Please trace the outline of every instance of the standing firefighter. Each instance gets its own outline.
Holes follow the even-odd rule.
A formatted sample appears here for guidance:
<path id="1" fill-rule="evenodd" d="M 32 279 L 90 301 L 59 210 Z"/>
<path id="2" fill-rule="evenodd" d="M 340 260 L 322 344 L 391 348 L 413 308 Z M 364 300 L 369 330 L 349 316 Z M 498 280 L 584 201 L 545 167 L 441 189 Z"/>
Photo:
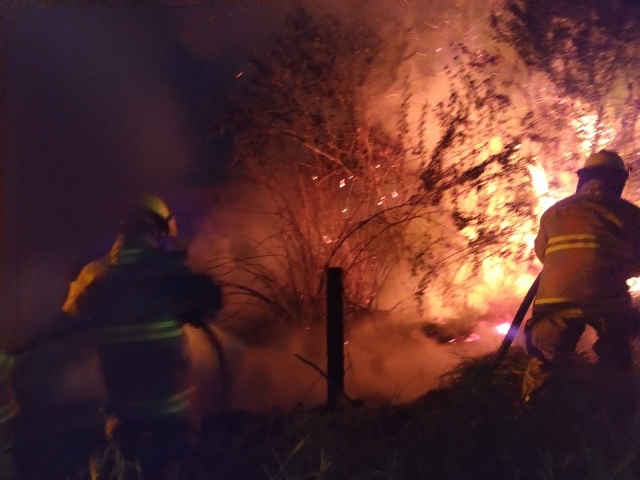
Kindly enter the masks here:
<path id="1" fill-rule="evenodd" d="M 176 235 L 176 224 L 166 204 L 156 197 L 148 196 L 125 223 L 120 247 L 106 272 L 92 282 L 78 300 L 80 314 L 91 319 L 98 329 L 101 361 L 109 399 L 109 411 L 118 420 L 115 435 L 125 458 L 139 460 L 145 478 L 164 478 L 175 474 L 183 457 L 194 445 L 199 430 L 192 407 L 194 388 L 183 325 L 188 322 L 198 326 L 221 307 L 221 289 L 209 276 L 192 272 L 184 263 L 184 255 L 161 249 L 159 244 L 166 235 Z"/>
<path id="2" fill-rule="evenodd" d="M 579 340 L 588 324 L 596 330 L 598 338 L 593 347 L 598 356 L 598 367 L 607 383 L 601 386 L 608 402 L 613 401 L 619 413 L 631 413 L 634 405 L 631 343 L 636 326 L 636 313 L 632 308 L 626 280 L 640 274 L 640 209 L 620 197 L 629 176 L 622 159 L 616 152 L 602 150 L 590 156 L 582 169 L 577 172 L 579 179 L 576 193 L 552 206 L 542 215 L 539 233 L 535 241 L 535 251 L 543 266 L 532 316 L 526 327 L 527 351 L 531 357 L 523 381 L 523 395 L 526 400 L 543 397 L 568 368 Z"/>

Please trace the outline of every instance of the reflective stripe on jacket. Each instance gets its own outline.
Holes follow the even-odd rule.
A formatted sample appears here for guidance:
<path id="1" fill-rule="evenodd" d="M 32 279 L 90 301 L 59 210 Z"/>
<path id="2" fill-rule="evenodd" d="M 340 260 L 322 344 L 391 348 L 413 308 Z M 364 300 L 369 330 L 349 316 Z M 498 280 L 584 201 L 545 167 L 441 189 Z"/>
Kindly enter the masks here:
<path id="1" fill-rule="evenodd" d="M 122 343 L 145 342 L 169 339 L 181 336 L 183 333 L 183 328 L 177 320 L 167 320 L 163 321 L 113 327 L 104 327 L 99 329 L 100 340 L 102 344 L 115 343 Z"/>
<path id="2" fill-rule="evenodd" d="M 183 324 L 186 315 L 201 311 L 202 315 L 215 313 L 220 297 L 220 289 L 210 277 L 192 272 L 184 263 L 185 257 L 160 250 L 154 241 L 145 237 L 125 238 L 107 271 L 90 286 L 85 296 L 86 303 L 80 303 L 81 310 L 97 325 L 102 367 L 112 413 L 121 418 L 139 418 L 163 415 L 189 415 L 192 399 L 192 375 Z M 214 309 L 213 298 L 217 301 Z"/>
<path id="3" fill-rule="evenodd" d="M 603 196 L 596 183 L 590 182 L 576 194 L 557 203 L 546 211 L 542 217 L 539 232 L 535 242 L 536 254 L 544 265 L 534 306 L 534 310 L 580 308 L 612 311 L 629 308 L 631 303 L 626 280 L 640 274 L 640 208 L 622 199 Z"/>
<path id="4" fill-rule="evenodd" d="M 163 256 L 151 249 L 140 246 L 120 248 L 113 260 L 111 272 L 105 276 L 109 305 L 105 305 L 107 316 L 98 315 L 98 327 L 105 377 L 109 392 L 110 406 L 116 415 L 123 417 L 141 417 L 182 414 L 188 409 L 190 398 L 190 384 L 188 380 L 189 365 L 184 351 L 185 347 L 183 327 L 176 319 L 178 306 L 166 301 L 171 298 L 171 292 L 161 284 L 181 265 L 171 262 L 166 262 Z"/>

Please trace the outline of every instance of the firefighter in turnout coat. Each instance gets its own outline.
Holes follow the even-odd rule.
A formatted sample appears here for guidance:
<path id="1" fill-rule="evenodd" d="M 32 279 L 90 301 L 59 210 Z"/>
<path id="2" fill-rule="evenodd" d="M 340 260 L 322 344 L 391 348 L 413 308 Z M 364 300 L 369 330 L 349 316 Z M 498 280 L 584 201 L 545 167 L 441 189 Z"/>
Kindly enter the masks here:
<path id="1" fill-rule="evenodd" d="M 192 407 L 193 384 L 183 324 L 188 322 L 198 326 L 221 308 L 221 289 L 209 276 L 195 273 L 185 265 L 185 255 L 160 249 L 159 242 L 165 235 L 176 235 L 175 221 L 164 203 L 156 197 L 147 197 L 140 208 L 125 224 L 120 246 L 106 271 L 93 281 L 78 297 L 77 303 L 81 316 L 89 318 L 97 328 L 101 362 L 109 400 L 109 411 L 117 420 L 116 439 L 125 458 L 139 460 L 145 478 L 165 478 L 167 472 L 178 470 L 181 459 L 194 447 L 199 428 Z"/>
<path id="2" fill-rule="evenodd" d="M 632 342 L 638 320 L 628 290 L 627 279 L 640 275 L 640 208 L 620 198 L 628 177 L 628 171 L 619 155 L 611 151 L 602 150 L 590 156 L 582 169 L 577 172 L 579 179 L 576 193 L 552 206 L 543 214 L 535 244 L 535 251 L 543 266 L 532 316 L 525 329 L 527 348 L 530 358 L 524 378 L 522 391 L 524 399 L 543 398 L 545 393 L 569 368 L 579 340 L 587 325 L 591 325 L 599 337 L 592 348 L 598 356 L 598 370 L 606 383 L 600 391 L 609 393 L 606 401 L 613 399 L 626 408 L 633 408 L 634 400 L 632 389 Z"/>

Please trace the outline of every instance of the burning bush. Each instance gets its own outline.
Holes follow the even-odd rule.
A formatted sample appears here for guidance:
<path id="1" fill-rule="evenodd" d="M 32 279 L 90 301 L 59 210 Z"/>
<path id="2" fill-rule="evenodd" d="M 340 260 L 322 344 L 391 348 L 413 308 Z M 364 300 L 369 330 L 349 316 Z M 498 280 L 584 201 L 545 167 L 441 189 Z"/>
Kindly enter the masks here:
<path id="1" fill-rule="evenodd" d="M 446 89 L 423 90 L 411 81 L 409 63 L 415 55 L 407 38 L 410 33 L 398 24 L 384 33 L 360 21 L 346 25 L 331 17 L 316 18 L 301 8 L 287 19 L 285 32 L 268 48 L 251 55 L 255 73 L 248 87 L 233 103 L 227 124 L 232 126 L 235 137 L 234 158 L 242 181 L 251 185 L 253 194 L 261 198 L 263 221 L 271 227 L 265 238 L 253 238 L 252 252 L 232 259 L 233 267 L 248 274 L 252 282 L 234 283 L 235 293 L 260 299 L 277 317 L 291 322 L 320 320 L 324 312 L 324 270 L 327 265 L 342 266 L 346 272 L 346 294 L 351 311 L 405 307 L 412 297 L 433 316 L 454 314 L 486 304 L 487 297 L 506 290 L 516 294 L 525 290 L 532 276 L 521 277 L 531 261 L 529 245 L 537 213 L 537 201 L 528 168 L 534 157 L 521 146 L 536 135 L 534 116 L 513 104 L 509 83 L 500 79 L 501 57 L 457 45 L 451 64 L 445 67 Z M 399 99 L 393 119 L 381 119 L 371 108 L 372 99 L 391 89 Z M 414 95 L 427 98 L 417 103 L 417 119 Z"/>

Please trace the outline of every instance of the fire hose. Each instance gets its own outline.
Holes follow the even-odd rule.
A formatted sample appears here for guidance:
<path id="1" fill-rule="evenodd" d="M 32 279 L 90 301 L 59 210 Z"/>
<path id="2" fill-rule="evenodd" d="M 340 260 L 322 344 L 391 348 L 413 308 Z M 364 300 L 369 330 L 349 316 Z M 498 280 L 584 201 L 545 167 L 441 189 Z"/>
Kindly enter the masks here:
<path id="1" fill-rule="evenodd" d="M 15 357 L 42 347 L 47 344 L 60 338 L 93 326 L 93 325 L 88 322 L 82 321 L 65 326 L 43 335 L 28 343 L 19 347 L 10 350 L 9 353 Z"/>
<path id="2" fill-rule="evenodd" d="M 215 331 L 205 322 L 201 322 L 196 326 L 201 328 L 216 354 L 218 362 L 220 378 L 220 407 L 222 411 L 228 410 L 230 406 L 230 379 L 227 361 L 222 343 Z"/>
<path id="3" fill-rule="evenodd" d="M 204 321 L 190 322 L 190 324 L 203 331 L 215 353 L 218 362 L 220 378 L 220 396 L 221 410 L 227 410 L 230 405 L 230 380 L 227 362 L 222 343 L 219 337 L 211 327 Z M 83 321 L 71 324 L 48 333 L 20 347 L 13 349 L 9 352 L 11 355 L 18 356 L 37 349 L 52 341 L 82 330 L 86 328 L 96 327 L 89 322 Z"/>
<path id="4" fill-rule="evenodd" d="M 504 338 L 499 348 L 496 352 L 492 366 L 493 370 L 497 369 L 505 359 L 509 349 L 515 338 L 527 312 L 533 301 L 537 293 L 540 278 L 539 274 L 525 295 L 519 308 L 516 313 L 507 333 Z"/>

